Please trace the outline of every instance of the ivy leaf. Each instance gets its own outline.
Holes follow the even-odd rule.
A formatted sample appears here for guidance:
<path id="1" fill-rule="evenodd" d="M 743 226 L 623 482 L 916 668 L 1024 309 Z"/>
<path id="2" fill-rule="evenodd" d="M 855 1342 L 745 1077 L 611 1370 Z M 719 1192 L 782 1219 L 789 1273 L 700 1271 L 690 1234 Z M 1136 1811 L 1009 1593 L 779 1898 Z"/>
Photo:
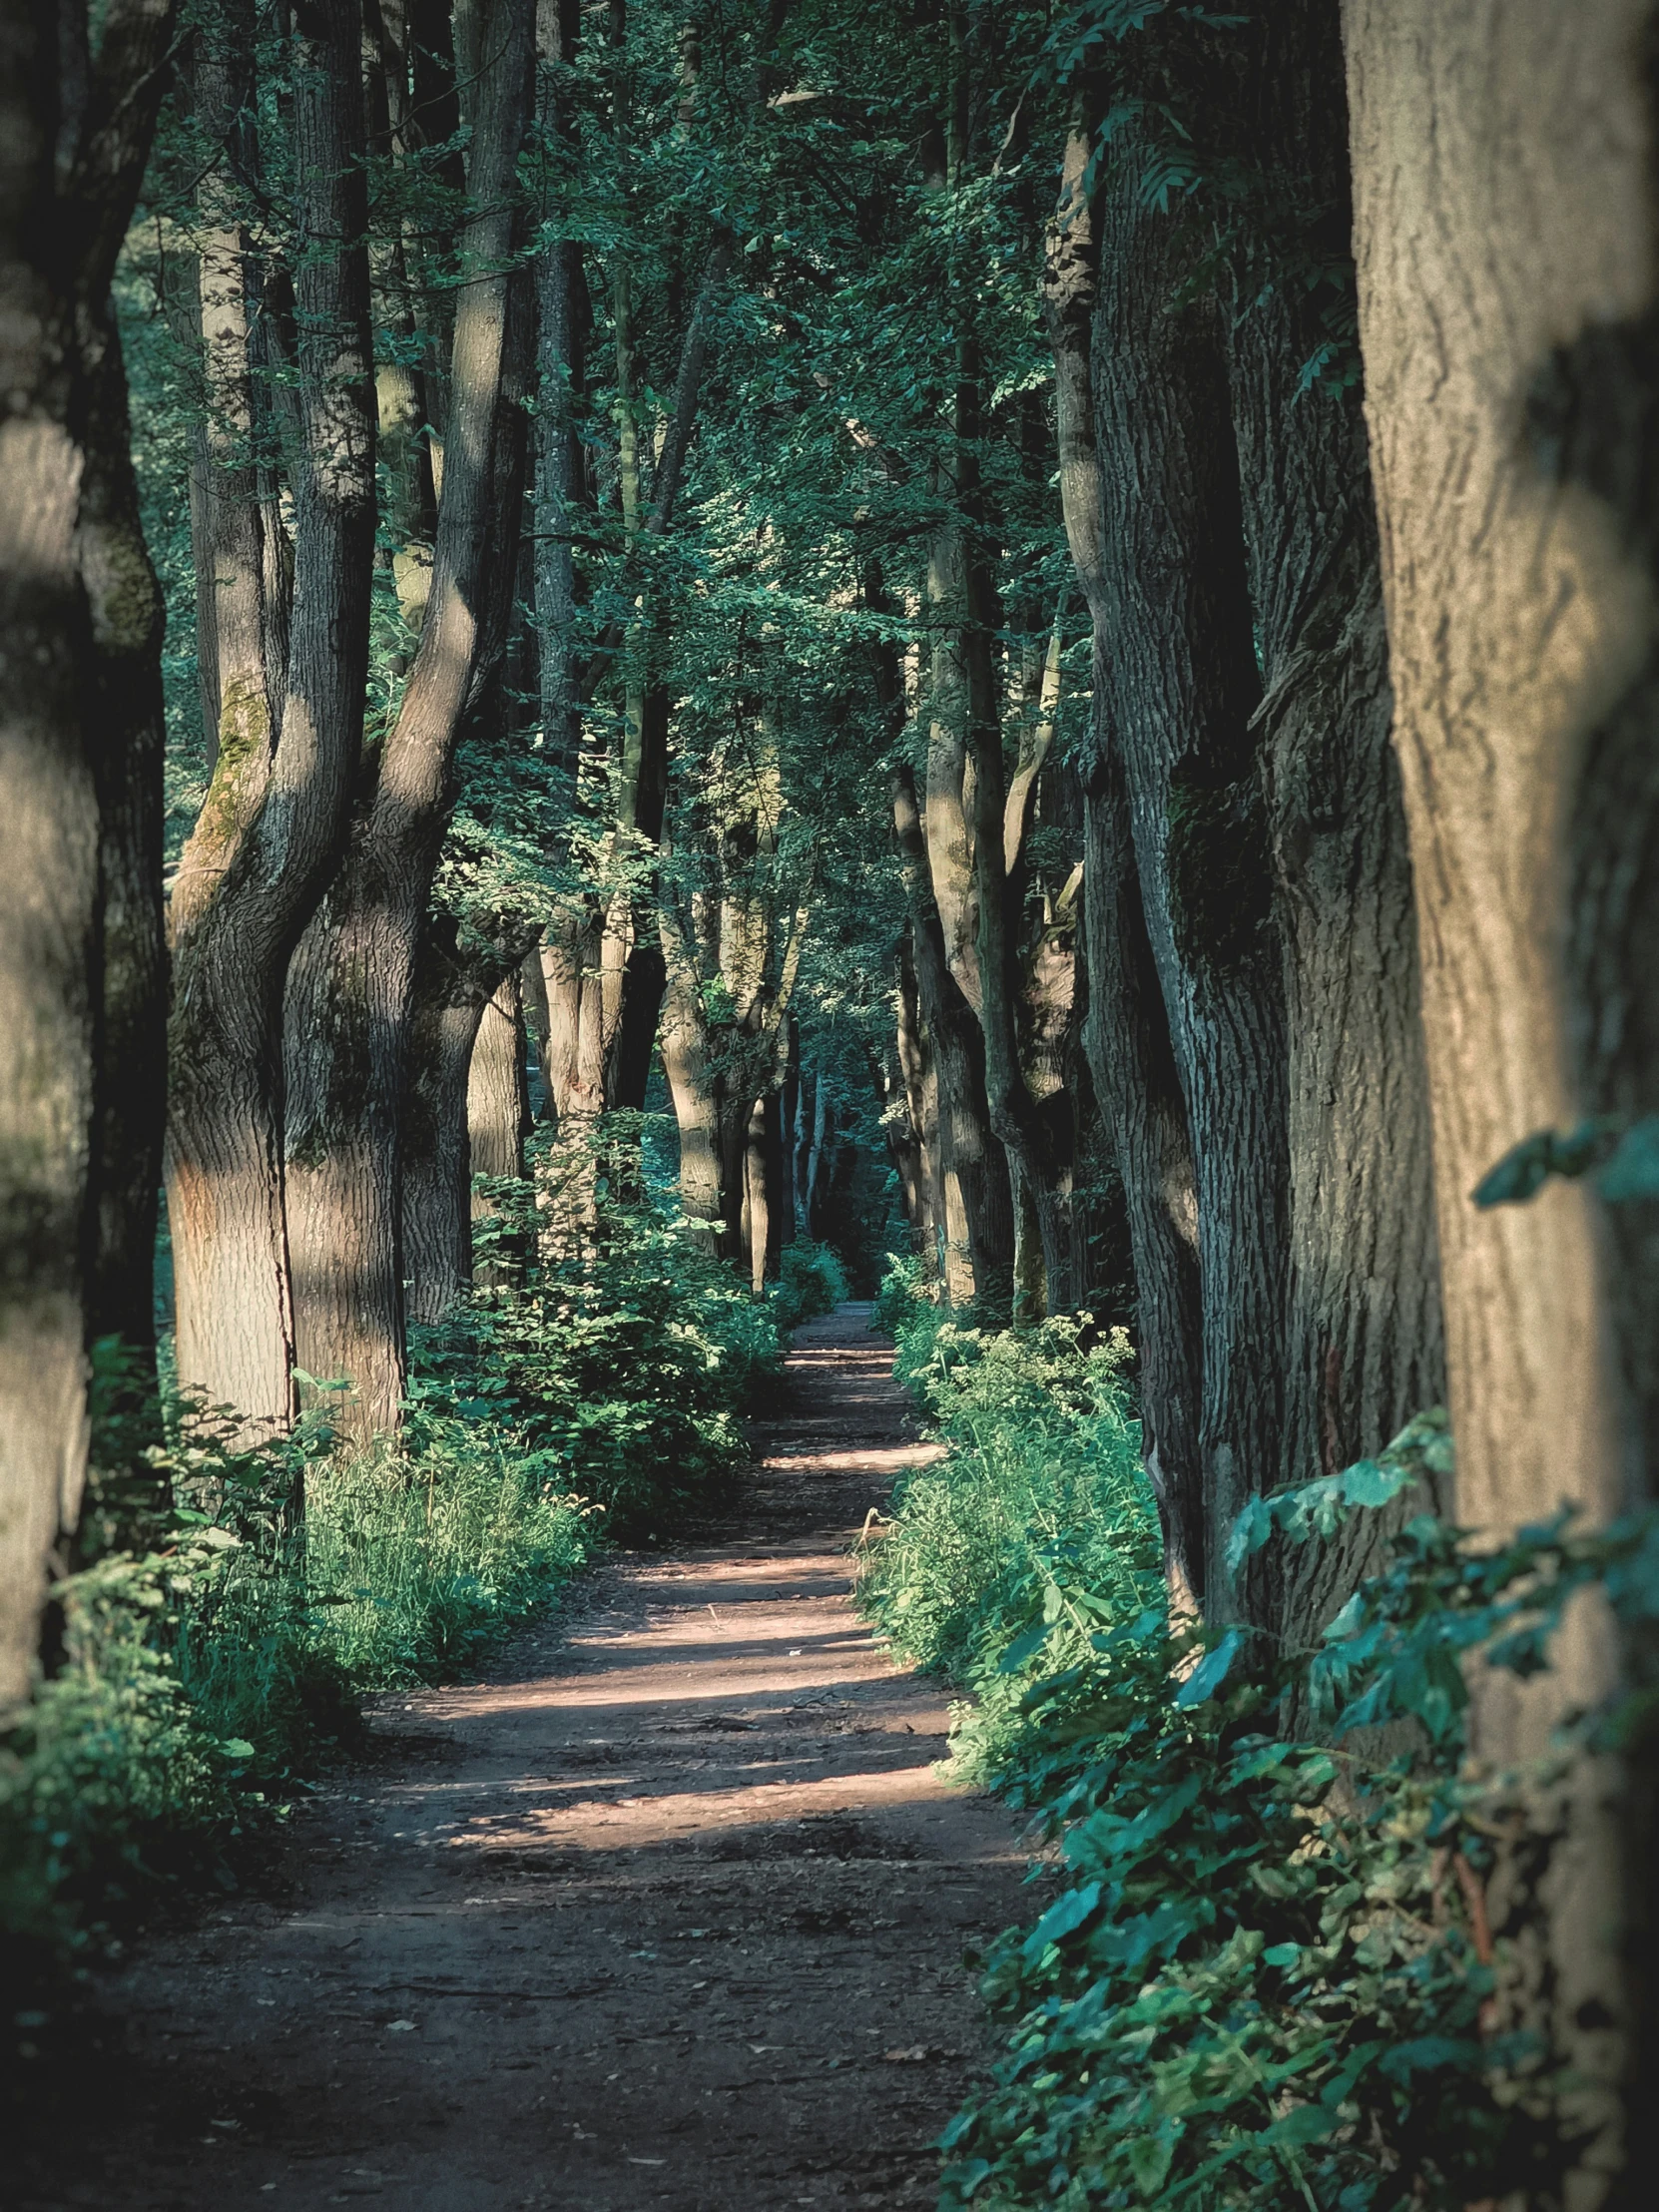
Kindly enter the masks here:
<path id="1" fill-rule="evenodd" d="M 1233 1628 L 1204 1658 L 1178 1690 L 1173 1703 L 1179 1708 L 1190 1709 L 1206 1702 L 1215 1696 L 1223 1685 L 1244 1641 L 1242 1631 Z"/>
<path id="2" fill-rule="evenodd" d="M 1659 1116 L 1648 1116 L 1637 1122 L 1624 1133 L 1600 1177 L 1598 1187 L 1603 1198 L 1611 1204 L 1659 1197 Z"/>
<path id="3" fill-rule="evenodd" d="M 1535 1132 L 1502 1156 L 1477 1185 L 1471 1195 L 1473 1203 L 1482 1209 L 1530 1200 L 1551 1176 L 1578 1177 L 1606 1162 L 1625 1126 L 1622 1115 L 1589 1118 L 1564 1134 L 1548 1129 Z"/>

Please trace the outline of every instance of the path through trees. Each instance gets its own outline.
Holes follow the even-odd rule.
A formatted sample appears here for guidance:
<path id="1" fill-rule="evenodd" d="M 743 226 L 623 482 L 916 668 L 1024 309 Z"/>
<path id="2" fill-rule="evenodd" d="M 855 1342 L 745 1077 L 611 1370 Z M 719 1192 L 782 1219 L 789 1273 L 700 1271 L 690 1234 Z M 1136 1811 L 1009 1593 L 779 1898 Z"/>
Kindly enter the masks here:
<path id="1" fill-rule="evenodd" d="M 1003 1813 L 941 1785 L 942 1692 L 887 1665 L 849 1606 L 847 1542 L 898 1471 L 932 1448 L 907 1440 L 904 1397 L 854 1304 L 799 1334 L 788 1404 L 759 1437 L 761 1464 L 738 1517 L 715 1538 L 665 1554 L 634 1554 L 593 1586 L 581 1616 L 530 1638 L 482 1685 L 381 1700 L 368 1765 L 332 1779 L 295 1828 L 278 1892 L 230 1904 L 210 1925 L 156 1943 L 109 1994 L 120 2104 L 98 2110 L 105 2143 L 72 2184 L 60 2172 L 25 2199 L 27 2212 L 255 2204 L 307 2208 L 379 2196 L 410 2212 L 522 2206 L 585 2212 L 773 2212 L 798 2202 L 895 2208 L 934 2201 L 934 2138 L 958 2101 L 982 2033 L 963 1952 L 1018 1916 L 1023 1862 Z"/>

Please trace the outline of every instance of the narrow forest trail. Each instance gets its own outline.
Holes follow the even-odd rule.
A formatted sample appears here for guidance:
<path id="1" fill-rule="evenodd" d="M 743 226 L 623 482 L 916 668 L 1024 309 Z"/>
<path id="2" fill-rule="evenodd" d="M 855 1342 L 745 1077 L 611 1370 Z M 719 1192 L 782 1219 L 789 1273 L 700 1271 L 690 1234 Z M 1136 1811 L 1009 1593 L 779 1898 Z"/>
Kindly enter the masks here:
<path id="1" fill-rule="evenodd" d="M 105 1999 L 123 2027 L 88 2124 L 98 2132 L 30 2207 L 318 2207 L 376 2195 L 414 2212 L 537 2206 L 572 2212 L 771 2212 L 808 2203 L 897 2207 L 932 2201 L 936 2136 L 977 2058 L 980 2032 L 964 1950 L 1016 1917 L 1022 1862 L 1005 1815 L 938 1782 L 947 1716 L 939 1689 L 890 1666 L 850 1607 L 847 1543 L 899 1470 L 922 1455 L 864 1307 L 851 1304 L 798 1334 L 784 1409 L 758 1432 L 758 1469 L 721 1541 L 620 1561 L 587 1587 L 579 1611 L 520 1641 L 486 1684 L 379 1700 L 374 1754 L 299 1817 L 281 1902 L 239 1902 L 190 1934 L 153 1939 Z"/>

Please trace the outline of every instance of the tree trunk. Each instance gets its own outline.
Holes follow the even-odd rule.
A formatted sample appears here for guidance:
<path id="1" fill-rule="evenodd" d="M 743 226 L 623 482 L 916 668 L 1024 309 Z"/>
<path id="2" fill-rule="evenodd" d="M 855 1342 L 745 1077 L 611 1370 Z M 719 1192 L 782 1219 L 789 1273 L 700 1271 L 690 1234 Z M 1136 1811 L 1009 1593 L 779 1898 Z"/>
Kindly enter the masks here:
<path id="1" fill-rule="evenodd" d="M 894 826 L 910 893 L 918 997 L 936 1071 L 945 1221 L 944 1285 L 948 1303 L 957 1309 L 977 1305 L 991 1318 L 1006 1313 L 1011 1301 L 1014 1251 L 1014 1218 L 1006 1157 L 990 1126 L 985 1094 L 984 1045 L 978 1019 L 949 969 L 942 926 L 930 890 L 919 811 L 908 770 L 899 770 L 893 781 Z"/>
<path id="2" fill-rule="evenodd" d="M 1414 1413 L 1443 1399 L 1445 1383 L 1411 868 L 1397 768 L 1388 743 L 1391 710 L 1375 519 L 1359 390 L 1306 390 L 1304 370 L 1326 336 L 1319 297 L 1267 249 L 1269 267 L 1248 269 L 1230 325 L 1246 538 L 1265 695 L 1259 715 L 1287 1010 L 1290 1245 L 1281 1481 L 1302 1482 L 1379 1451 Z M 1346 209 L 1348 158 L 1340 28 L 1335 0 L 1296 0 L 1260 23 L 1244 123 L 1271 202 Z M 1329 1544 L 1296 1547 L 1263 1563 L 1289 1583 L 1262 1589 L 1257 1606 L 1293 1644 L 1314 1641 L 1360 1580 L 1382 1562 L 1387 1522 L 1367 1514 Z"/>
<path id="3" fill-rule="evenodd" d="M 750 1109 L 746 1137 L 743 1237 L 752 1295 L 758 1300 L 764 1297 L 772 1239 L 771 1175 L 769 1162 L 768 1133 L 769 1104 L 776 1113 L 776 1095 L 757 1098 Z"/>
<path id="4" fill-rule="evenodd" d="M 466 712 L 479 708 L 505 643 L 516 569 L 531 336 L 527 275 L 514 258 L 520 220 L 513 186 L 529 113 L 533 50 L 530 0 L 497 0 L 479 34 L 483 64 L 471 144 L 463 251 L 476 272 L 459 290 L 453 337 L 450 403 L 431 583 L 419 648 L 340 876 L 293 958 L 286 1003 L 288 1224 L 295 1286 L 295 1341 L 299 1364 L 313 1376 L 350 1382 L 338 1412 L 343 1430 L 358 1443 L 395 1430 L 400 1419 L 405 1359 L 399 1195 L 399 1121 L 418 940 L 448 808 L 450 766 Z"/>
<path id="5" fill-rule="evenodd" d="M 100 824 L 86 686 L 92 629 L 75 539 L 84 454 L 74 429 L 72 373 L 62 361 L 73 345 L 74 305 L 36 262 L 38 237 L 55 235 L 52 149 L 58 106 L 56 27 L 44 12 L 8 8 L 4 28 L 8 67 L 0 86 L 0 270 L 7 309 L 0 331 L 6 411 L 0 425 L 0 1223 L 5 1253 L 0 1302 L 0 1718 L 10 1719 L 28 1695 L 38 1624 L 55 1550 L 78 1519 L 87 1456 L 86 1258 L 94 1092 Z"/>
<path id="6" fill-rule="evenodd" d="M 155 1242 L 166 1108 L 168 967 L 162 885 L 164 718 L 160 661 L 166 610 L 143 535 L 131 458 L 126 379 L 114 318 L 106 310 L 87 328 L 88 407 L 84 434 L 86 454 L 77 525 L 78 554 L 92 622 L 90 729 L 100 820 L 101 956 L 93 1157 L 94 1240 L 88 1291 L 89 1337 L 117 1337 L 148 1360 L 155 1347 Z"/>
<path id="7" fill-rule="evenodd" d="M 472 1285 L 471 1170 L 468 1103 L 469 1069 L 487 994 L 471 962 L 459 953 L 454 918 L 441 916 L 425 930 L 417 964 L 410 1019 L 408 1088 L 404 1104 L 404 1170 L 400 1196 L 408 1320 L 428 1327 L 441 1322 Z"/>
<path id="8" fill-rule="evenodd" d="M 1095 760 L 1086 797 L 1084 934 L 1089 1002 L 1082 1038 L 1097 1098 L 1112 1131 L 1125 1201 L 1135 1282 L 1135 1334 L 1142 1453 L 1159 1505 L 1172 1600 L 1182 1612 L 1203 1607 L 1207 1593 L 1202 1433 L 1203 1332 L 1195 1175 L 1185 1107 L 1143 906 L 1121 760 L 1104 719 L 1104 641 L 1097 638 Z"/>
<path id="9" fill-rule="evenodd" d="M 471 1059 L 467 1098 L 467 1115 L 473 1174 L 502 1179 L 523 1177 L 523 1142 L 526 1131 L 523 1025 L 516 969 L 502 978 L 484 1005 Z"/>
<path id="10" fill-rule="evenodd" d="M 139 1225 L 116 1218 L 131 1195 L 100 1177 L 107 1122 L 98 1030 L 107 1011 L 124 1022 L 153 1001 L 157 976 L 152 829 L 156 656 L 160 640 L 153 575 L 132 526 L 120 365 L 107 303 L 115 257 L 132 211 L 153 130 L 172 9 L 116 0 L 95 67 L 84 49 L 85 19 L 10 5 L 0 26 L 7 62 L 0 91 L 0 1717 L 9 1717 L 28 1695 L 47 1580 L 77 1522 L 87 1459 L 87 1338 L 104 1291 L 121 1287 L 112 1256 L 130 1252 Z M 96 719 L 123 663 L 135 684 L 113 732 Z M 157 1103 L 140 1057 L 132 1100 L 142 1148 Z"/>
<path id="11" fill-rule="evenodd" d="M 932 1067 L 931 1042 L 922 1020 L 913 954 L 913 923 L 907 924 L 898 949 L 896 1048 L 915 1167 L 915 1196 L 911 1225 L 916 1249 L 930 1272 L 936 1274 L 941 1225 L 939 1135 L 937 1084 Z"/>
<path id="12" fill-rule="evenodd" d="M 681 1208 L 699 1246 L 712 1256 L 718 1249 L 722 1214 L 718 1117 L 713 1085 L 710 1079 L 700 991 L 694 970 L 677 962 L 672 965 L 660 1043 L 678 1130 L 680 1150 L 679 1185 Z"/>
<path id="13" fill-rule="evenodd" d="M 1200 1438 L 1206 1520 L 1205 1605 L 1217 1620 L 1239 1611 L 1224 1565 L 1227 1539 L 1242 1505 L 1277 1478 L 1280 1460 L 1287 1193 L 1285 1037 L 1281 961 L 1270 909 L 1271 875 L 1253 720 L 1260 696 L 1244 558 L 1239 479 L 1226 370 L 1210 305 L 1171 306 L 1191 273 L 1192 234 L 1145 203 L 1133 143 L 1126 143 L 1103 196 L 1100 299 L 1092 364 L 1104 516 L 1102 539 L 1108 625 L 1097 667 L 1105 716 L 1121 753 L 1146 925 L 1162 989 L 1191 1135 L 1203 1317 L 1203 1391 Z"/>
<path id="14" fill-rule="evenodd" d="M 471 1176 L 518 1180 L 524 1173 L 524 1139 L 530 1126 L 525 1071 L 524 1030 L 516 966 L 502 977 L 483 1008 L 471 1058 L 466 1101 Z M 503 1289 L 517 1278 L 513 1252 L 473 1262 L 474 1287 Z M 499 1205 L 474 1187 L 470 1191 L 470 1211 L 473 1222 L 498 1215 Z"/>
<path id="15" fill-rule="evenodd" d="M 180 1382 L 210 1403 L 236 1407 L 247 1440 L 284 1428 L 293 1415 L 293 1346 L 281 1150 L 281 998 L 290 955 L 339 858 L 361 744 L 374 522 L 374 398 L 368 320 L 363 114 L 359 83 L 361 17 L 356 0 L 323 0 L 295 29 L 294 133 L 301 233 L 343 244 L 303 258 L 296 280 L 302 468 L 295 486 L 294 607 L 284 672 L 269 669 L 255 647 L 271 626 L 252 610 L 254 586 L 246 548 L 227 586 L 239 612 L 233 640 L 220 602 L 221 747 L 208 799 L 184 855 L 173 895 L 174 992 L 169 1041 L 168 1205 L 174 1252 Z"/>
<path id="16" fill-rule="evenodd" d="M 1657 401 L 1649 10 L 1635 0 L 1596 0 L 1567 12 L 1538 0 L 1469 0 L 1455 8 L 1352 0 L 1344 15 L 1352 115 L 1360 316 L 1399 756 L 1414 866 L 1458 1519 L 1494 1537 L 1575 1500 L 1594 1524 L 1653 1494 L 1652 1205 L 1606 1220 L 1589 1185 L 1555 1182 L 1528 1204 L 1476 1210 L 1468 1194 L 1499 1156 L 1530 1133 L 1612 1105 L 1652 1112 L 1659 1093 L 1653 998 L 1656 613 L 1651 457 Z M 1605 1762 L 1585 1762 L 1563 1784 L 1544 1884 L 1517 1899 L 1543 1919 L 1540 2010 L 1576 2080 L 1568 2115 L 1587 2135 L 1566 2200 L 1576 2208 L 1641 2202 L 1654 2124 L 1651 2095 L 1619 2096 L 1652 2072 L 1653 2005 L 1637 2020 L 1629 1976 L 1652 1965 L 1652 1913 L 1628 1889 L 1649 1847 Z M 1500 1766 L 1543 1750 L 1557 1718 L 1605 1697 L 1617 1673 L 1615 1641 L 1592 1604 L 1557 1638 L 1551 1670 L 1528 1683 L 1483 1676 L 1475 1706 L 1475 1754 Z M 1525 1994 L 1499 1991 L 1506 2023 Z"/>
<path id="17" fill-rule="evenodd" d="M 799 1233 L 797 1223 L 796 1176 L 797 1142 L 802 1074 L 799 1026 L 793 1014 L 788 1023 L 789 1046 L 785 1076 L 778 1098 L 778 1193 L 776 1205 L 777 1234 L 780 1250 L 794 1242 Z"/>
<path id="18" fill-rule="evenodd" d="M 1059 476 L 1068 545 L 1088 605 L 1093 635 L 1092 718 L 1085 791 L 1083 936 L 1088 1006 L 1082 1037 L 1097 1099 L 1110 1130 L 1124 1194 L 1136 1292 L 1135 1316 L 1143 1457 L 1158 1500 L 1172 1600 L 1184 1611 L 1203 1604 L 1205 1581 L 1204 1498 L 1201 1442 L 1202 1329 L 1194 1174 L 1185 1108 L 1140 889 L 1121 747 L 1108 707 L 1110 642 L 1114 618 L 1105 542 L 1105 507 L 1094 411 L 1092 348 L 1099 291 L 1099 209 L 1083 190 L 1093 146 L 1092 117 L 1081 99 L 1066 142 L 1058 207 L 1045 258 L 1042 298 L 1055 362 Z"/>
<path id="19" fill-rule="evenodd" d="M 567 775 L 573 805 L 576 801 L 582 748 L 582 722 L 573 635 L 577 609 L 573 540 L 588 504 L 582 448 L 576 430 L 576 409 L 585 384 L 586 286 L 580 243 L 563 240 L 544 251 L 537 266 L 539 387 L 535 471 L 535 597 L 540 654 L 541 710 L 545 742 Z M 575 0 L 537 0 L 537 118 L 551 156 L 575 159 L 566 73 L 576 59 L 581 11 Z"/>

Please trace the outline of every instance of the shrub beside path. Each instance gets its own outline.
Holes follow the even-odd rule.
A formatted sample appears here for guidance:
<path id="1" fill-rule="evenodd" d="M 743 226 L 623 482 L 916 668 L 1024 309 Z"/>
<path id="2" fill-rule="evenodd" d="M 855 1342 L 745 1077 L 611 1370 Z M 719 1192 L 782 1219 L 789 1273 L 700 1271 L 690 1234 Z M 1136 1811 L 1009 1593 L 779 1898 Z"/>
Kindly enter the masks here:
<path id="1" fill-rule="evenodd" d="M 936 2137 L 982 2049 L 967 1950 L 1018 1916 L 1022 1862 L 1005 1814 L 938 1781 L 947 1717 L 938 1687 L 892 1667 L 851 1608 L 847 1543 L 900 1471 L 923 1455 L 865 1306 L 851 1304 L 797 1333 L 780 1413 L 757 1432 L 757 1468 L 729 1524 L 671 1552 L 627 1555 L 589 1581 L 577 1612 L 520 1640 L 482 1684 L 376 1700 L 369 1757 L 300 1813 L 276 1885 L 186 1933 L 155 1937 L 102 1994 L 109 2025 L 83 2132 L 23 2201 L 35 2208 L 318 2207 L 379 2195 L 409 2212 L 519 2207 L 581 2212 L 772 2212 L 803 2204 L 897 2207 L 932 2203 Z"/>

